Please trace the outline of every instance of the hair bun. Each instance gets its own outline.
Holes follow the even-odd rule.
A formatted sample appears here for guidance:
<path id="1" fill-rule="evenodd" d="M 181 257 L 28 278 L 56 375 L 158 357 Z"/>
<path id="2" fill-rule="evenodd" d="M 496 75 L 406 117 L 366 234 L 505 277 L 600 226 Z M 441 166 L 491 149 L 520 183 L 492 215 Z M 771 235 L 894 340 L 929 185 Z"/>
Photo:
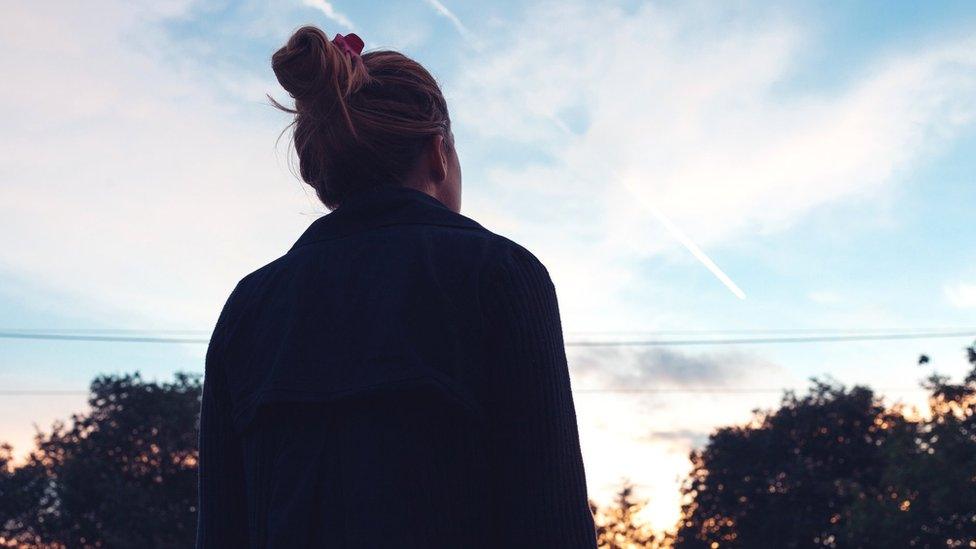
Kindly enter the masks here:
<path id="1" fill-rule="evenodd" d="M 283 47 L 272 55 L 272 67 L 278 81 L 285 90 L 298 102 L 306 102 L 314 99 L 320 94 L 329 90 L 328 81 L 338 76 L 336 71 L 344 71 L 348 74 L 349 67 L 333 50 L 337 49 L 320 29 L 310 26 L 304 26 L 297 30 Z"/>

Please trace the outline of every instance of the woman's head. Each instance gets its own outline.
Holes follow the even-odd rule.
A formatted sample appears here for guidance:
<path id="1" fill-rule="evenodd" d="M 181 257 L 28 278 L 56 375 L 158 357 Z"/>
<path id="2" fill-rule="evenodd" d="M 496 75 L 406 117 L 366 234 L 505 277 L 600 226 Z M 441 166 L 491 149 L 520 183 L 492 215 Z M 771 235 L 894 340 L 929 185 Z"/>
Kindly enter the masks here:
<path id="1" fill-rule="evenodd" d="M 374 51 L 359 55 L 328 39 L 322 30 L 310 25 L 298 29 L 272 57 L 272 66 L 279 83 L 296 100 L 293 110 L 268 97 L 276 107 L 294 115 L 294 144 L 299 158 L 301 178 L 314 188 L 324 204 L 331 209 L 338 207 L 347 195 L 359 189 L 384 185 L 404 185 L 414 187 L 433 195 L 455 211 L 459 211 L 461 177 L 446 102 L 434 78 L 420 64 L 396 51 Z"/>

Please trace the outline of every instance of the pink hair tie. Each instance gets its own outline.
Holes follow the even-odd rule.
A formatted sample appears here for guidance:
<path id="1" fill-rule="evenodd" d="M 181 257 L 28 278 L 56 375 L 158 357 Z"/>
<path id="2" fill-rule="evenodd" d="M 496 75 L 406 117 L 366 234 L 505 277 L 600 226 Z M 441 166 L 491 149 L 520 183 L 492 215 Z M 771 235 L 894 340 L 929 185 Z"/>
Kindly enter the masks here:
<path id="1" fill-rule="evenodd" d="M 359 56 L 363 50 L 364 44 L 363 40 L 353 32 L 345 36 L 337 33 L 333 39 L 333 43 L 345 52 L 355 56 Z"/>

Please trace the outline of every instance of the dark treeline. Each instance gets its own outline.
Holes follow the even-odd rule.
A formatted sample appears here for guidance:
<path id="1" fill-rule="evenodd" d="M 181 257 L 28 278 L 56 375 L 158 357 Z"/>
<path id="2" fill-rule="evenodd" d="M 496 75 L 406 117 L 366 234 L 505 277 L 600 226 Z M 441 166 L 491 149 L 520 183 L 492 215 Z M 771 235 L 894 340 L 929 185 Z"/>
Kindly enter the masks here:
<path id="1" fill-rule="evenodd" d="M 34 448 L 25 464 L 10 468 L 10 446 L 0 447 L 0 537 L 13 547 L 192 547 L 195 534 L 197 474 L 196 468 L 197 418 L 202 387 L 200 377 L 178 374 L 172 383 L 147 382 L 136 375 L 98 377 L 91 383 L 88 412 L 74 415 L 68 423 L 57 422 L 48 434 L 37 434 Z"/>
<path id="2" fill-rule="evenodd" d="M 973 370 L 959 383 L 934 373 L 923 382 L 930 395 L 927 414 L 899 406 L 887 407 L 870 388 L 815 381 L 805 395 L 786 393 L 776 410 L 758 411 L 748 425 L 722 428 L 713 433 L 705 447 L 690 454 L 694 469 L 682 487 L 685 499 L 680 523 L 664 535 L 635 519 L 643 504 L 625 484 L 614 503 L 601 508 L 594 505 L 600 548 L 809 548 L 976 547 L 976 346 L 966 350 Z M 39 433 L 27 462 L 13 466 L 10 446 L 0 445 L 0 547 L 192 547 L 195 529 L 197 415 L 201 388 L 201 378 L 179 373 L 171 383 L 149 382 L 136 375 L 102 376 L 92 382 L 88 411 L 55 424 L 48 433 Z"/>
<path id="3" fill-rule="evenodd" d="M 815 381 L 805 397 L 787 393 L 776 411 L 757 412 L 750 425 L 724 428 L 711 435 L 706 448 L 692 453 L 693 471 L 682 488 L 687 500 L 674 544 L 679 548 L 754 547 L 800 548 L 807 547 L 873 548 L 930 547 L 976 547 L 976 345 L 966 349 L 971 369 L 960 384 L 934 373 L 922 383 L 929 392 L 928 414 L 896 406 L 888 409 L 868 387 L 845 388 L 839 385 Z M 928 357 L 922 356 L 919 365 L 928 364 Z"/>

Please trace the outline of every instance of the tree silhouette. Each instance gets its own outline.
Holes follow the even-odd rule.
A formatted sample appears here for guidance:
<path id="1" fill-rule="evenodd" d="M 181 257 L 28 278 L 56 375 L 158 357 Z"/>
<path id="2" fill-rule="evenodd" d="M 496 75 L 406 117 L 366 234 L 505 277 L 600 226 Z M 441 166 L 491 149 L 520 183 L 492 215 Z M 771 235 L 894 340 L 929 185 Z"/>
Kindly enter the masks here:
<path id="1" fill-rule="evenodd" d="M 10 545 L 86 547 L 191 547 L 195 534 L 197 419 L 201 386 L 199 377 L 179 374 L 171 384 L 146 382 L 136 375 L 98 377 L 91 383 L 90 411 L 72 416 L 70 424 L 56 422 L 49 435 L 37 434 L 36 447 L 23 467 L 9 469 L 9 447 L 0 452 L 0 502 L 0 538 Z"/>
<path id="2" fill-rule="evenodd" d="M 28 530 L 35 520 L 37 504 L 44 496 L 45 481 L 42 469 L 30 464 L 16 468 L 12 466 L 12 448 L 7 444 L 0 444 L 0 546 L 17 547 L 19 542 L 35 541 Z"/>
<path id="3" fill-rule="evenodd" d="M 634 495 L 634 487 L 629 481 L 625 481 L 616 496 L 613 504 L 603 508 L 598 507 L 594 502 L 590 502 L 590 511 L 594 513 L 597 536 L 597 542 L 599 549 L 627 549 L 644 548 L 653 549 L 667 547 L 668 538 L 656 536 L 650 525 L 640 520 L 638 515 L 646 506 L 647 500 L 637 500 Z"/>
<path id="4" fill-rule="evenodd" d="M 872 547 L 976 547 L 976 353 L 971 346 L 967 351 L 973 368 L 962 384 L 953 384 L 944 376 L 933 374 L 924 384 L 930 391 L 928 419 L 904 423 L 904 428 L 897 430 L 885 449 L 885 468 L 879 487 L 859 499 L 850 509 L 850 517 L 842 538 L 847 546 L 863 545 L 858 540 L 872 539 Z"/>
<path id="5" fill-rule="evenodd" d="M 900 406 L 887 410 L 867 387 L 848 388 L 817 380 L 804 398 L 787 392 L 776 412 L 757 412 L 751 425 L 722 428 L 712 435 L 706 448 L 692 453 L 693 471 L 682 488 L 687 502 L 674 544 L 680 548 L 755 547 L 976 547 L 976 351 L 972 346 L 966 351 L 974 369 L 960 385 L 934 373 L 924 385 L 931 393 L 929 418 L 916 417 Z"/>

